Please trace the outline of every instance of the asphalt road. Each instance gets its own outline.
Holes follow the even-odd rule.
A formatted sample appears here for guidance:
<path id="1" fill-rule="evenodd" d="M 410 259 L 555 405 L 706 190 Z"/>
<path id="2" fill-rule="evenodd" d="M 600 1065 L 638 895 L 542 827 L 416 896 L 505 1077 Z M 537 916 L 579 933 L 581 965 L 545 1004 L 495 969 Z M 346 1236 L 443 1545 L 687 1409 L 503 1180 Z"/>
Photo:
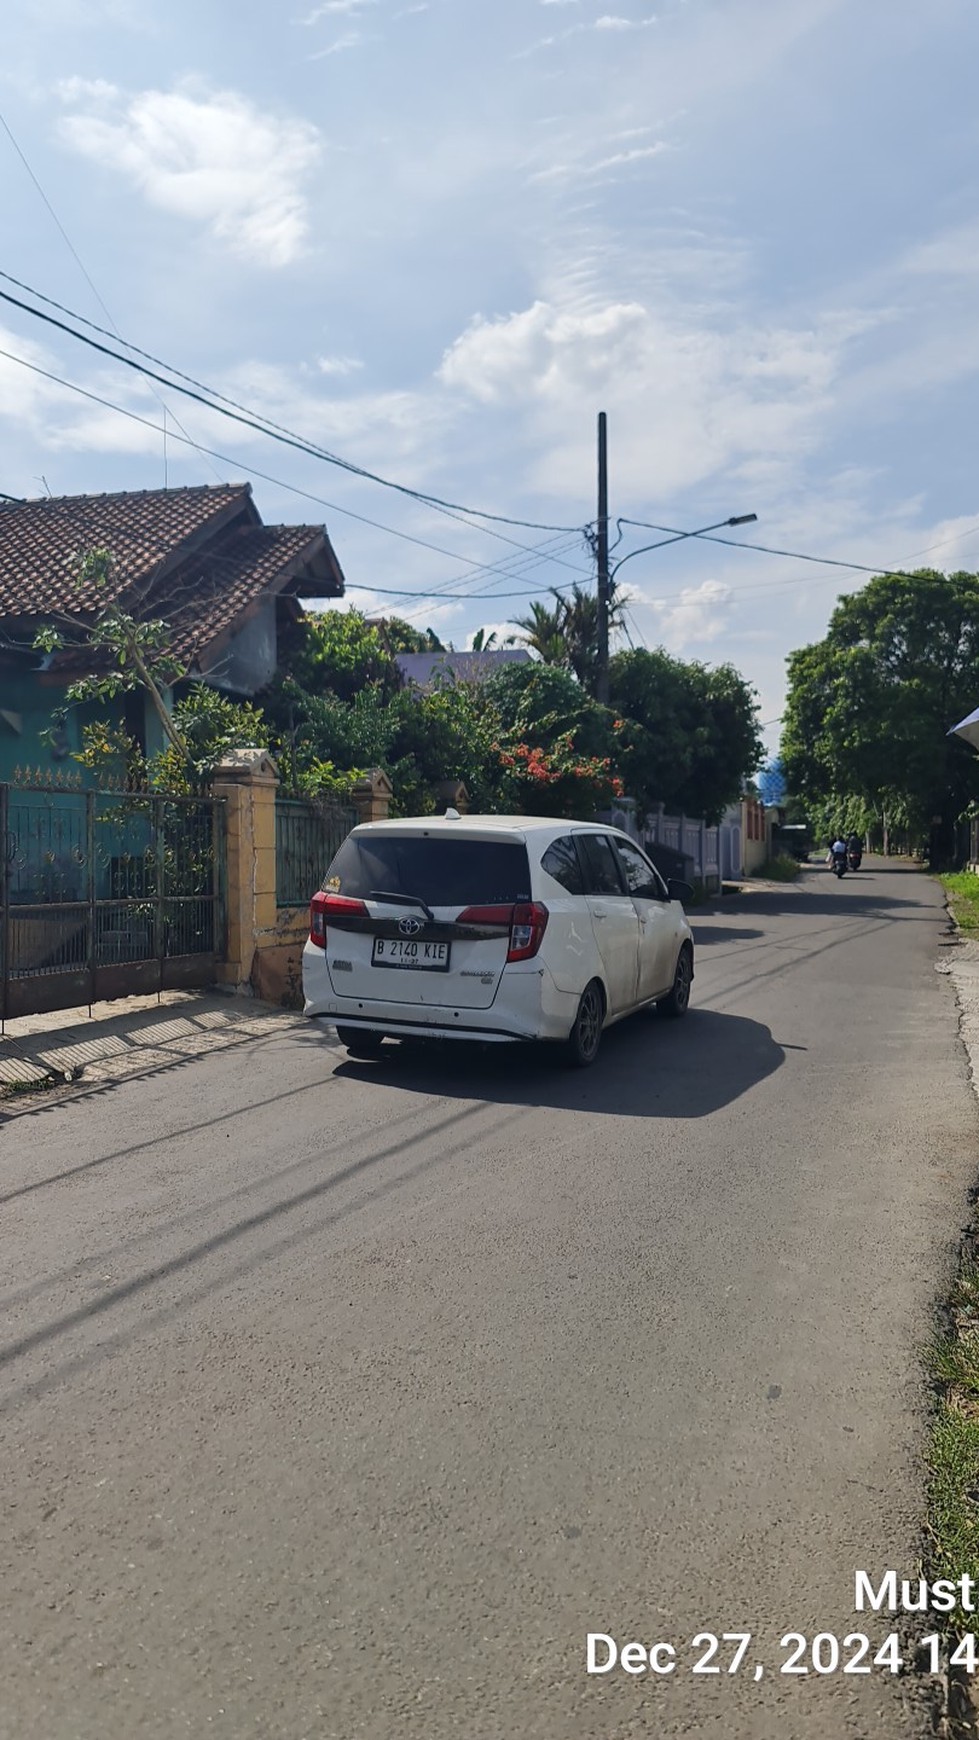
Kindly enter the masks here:
<path id="1" fill-rule="evenodd" d="M 780 1676 L 785 1632 L 886 1635 L 884 1616 L 853 1614 L 853 1571 L 913 1573 L 919 1547 L 926 1396 L 916 1356 L 951 1265 L 978 1166 L 977 1121 L 949 982 L 936 972 L 945 921 L 938 889 L 916 873 L 874 866 L 839 885 L 815 866 L 797 887 L 744 899 L 699 921 L 695 1007 L 681 1024 L 641 1017 L 608 1035 L 597 1067 L 577 1075 L 523 1054 L 391 1051 L 379 1064 L 358 1064 L 289 1018 L 272 1037 L 132 1081 L 38 1105 L 0 1123 L 0 1734 L 4 1740 L 131 1740 L 213 1735 L 291 1740 L 601 1740 L 688 1734 L 728 1740 L 918 1740 L 927 1716 L 916 1682 L 884 1674 Z M 585 1673 L 587 1632 L 677 1647 L 673 1676 Z M 739 1674 L 693 1675 L 690 1641 L 701 1631 L 753 1633 Z"/>

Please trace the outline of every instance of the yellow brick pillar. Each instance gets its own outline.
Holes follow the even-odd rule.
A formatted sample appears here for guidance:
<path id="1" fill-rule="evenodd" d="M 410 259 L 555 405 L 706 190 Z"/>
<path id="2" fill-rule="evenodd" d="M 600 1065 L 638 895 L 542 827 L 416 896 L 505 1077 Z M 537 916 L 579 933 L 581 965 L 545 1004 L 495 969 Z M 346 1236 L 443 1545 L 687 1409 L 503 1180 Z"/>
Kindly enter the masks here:
<path id="1" fill-rule="evenodd" d="M 393 786 L 383 769 L 372 769 L 352 787 L 351 797 L 361 823 L 388 819 L 393 791 Z"/>
<path id="2" fill-rule="evenodd" d="M 246 748 L 230 751 L 212 771 L 211 793 L 225 800 L 227 821 L 227 959 L 218 966 L 218 981 L 240 990 L 249 989 L 255 953 L 260 935 L 274 929 L 276 920 L 276 866 L 275 797 L 279 782 L 275 761 L 265 749 Z"/>

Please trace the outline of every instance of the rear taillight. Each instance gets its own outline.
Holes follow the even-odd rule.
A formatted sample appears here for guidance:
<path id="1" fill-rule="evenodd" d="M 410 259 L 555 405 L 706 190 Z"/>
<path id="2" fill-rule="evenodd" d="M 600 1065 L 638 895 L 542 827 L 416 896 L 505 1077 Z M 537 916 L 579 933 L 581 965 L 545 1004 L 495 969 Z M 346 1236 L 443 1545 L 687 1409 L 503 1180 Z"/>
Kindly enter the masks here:
<path id="1" fill-rule="evenodd" d="M 367 907 L 362 900 L 345 897 L 336 894 L 319 892 L 313 896 L 310 907 L 310 921 L 309 940 L 317 946 L 325 948 L 327 943 L 327 924 L 331 913 L 335 918 L 341 914 L 367 916 Z"/>
<path id="2" fill-rule="evenodd" d="M 518 904 L 513 908 L 510 929 L 510 937 L 507 958 L 508 963 L 530 959 L 536 956 L 544 936 L 549 916 L 547 907 L 540 903 Z"/>
<path id="3" fill-rule="evenodd" d="M 508 949 L 506 959 L 508 963 L 533 958 L 539 950 L 548 920 L 548 908 L 537 902 L 501 905 L 471 906 L 459 913 L 455 923 L 483 926 L 496 929 L 501 933 L 508 933 Z"/>

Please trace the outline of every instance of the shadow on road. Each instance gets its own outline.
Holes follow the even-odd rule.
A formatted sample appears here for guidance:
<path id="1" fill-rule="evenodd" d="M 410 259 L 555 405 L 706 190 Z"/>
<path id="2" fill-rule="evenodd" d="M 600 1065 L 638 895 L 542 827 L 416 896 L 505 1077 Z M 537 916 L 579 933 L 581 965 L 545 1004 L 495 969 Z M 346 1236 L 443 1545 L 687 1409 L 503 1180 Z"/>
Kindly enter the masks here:
<path id="1" fill-rule="evenodd" d="M 717 942 L 741 942 L 755 940 L 765 935 L 763 930 L 755 928 L 741 928 L 726 926 L 711 929 L 703 921 L 691 921 L 695 944 L 697 948 Z"/>
<path id="2" fill-rule="evenodd" d="M 681 1023 L 670 1023 L 652 1014 L 640 1014 L 611 1029 L 605 1036 L 596 1065 L 584 1072 L 567 1069 L 558 1048 L 510 1045 L 470 1045 L 455 1041 L 403 1041 L 387 1043 L 378 1059 L 367 1062 L 348 1058 L 337 1065 L 335 1076 L 377 1083 L 415 1093 L 487 1103 L 613 1115 L 685 1120 L 707 1116 L 732 1102 L 776 1070 L 784 1061 L 784 1051 L 762 1023 L 743 1017 L 694 1008 Z"/>
<path id="3" fill-rule="evenodd" d="M 935 888 L 932 900 L 927 896 L 933 885 L 919 883 L 920 892 L 903 897 L 894 891 L 893 879 L 885 885 L 886 892 L 878 886 L 878 878 L 913 875 L 911 870 L 876 869 L 851 872 L 841 879 L 835 878 L 827 866 L 805 866 L 799 880 L 785 884 L 783 888 L 767 887 L 755 891 L 748 886 L 738 901 L 738 916 L 771 916 L 787 914 L 802 916 L 834 914 L 843 919 L 865 916 L 900 919 L 918 914 L 932 922 L 942 903 L 941 891 Z M 697 927 L 702 923 L 695 915 L 690 921 Z"/>

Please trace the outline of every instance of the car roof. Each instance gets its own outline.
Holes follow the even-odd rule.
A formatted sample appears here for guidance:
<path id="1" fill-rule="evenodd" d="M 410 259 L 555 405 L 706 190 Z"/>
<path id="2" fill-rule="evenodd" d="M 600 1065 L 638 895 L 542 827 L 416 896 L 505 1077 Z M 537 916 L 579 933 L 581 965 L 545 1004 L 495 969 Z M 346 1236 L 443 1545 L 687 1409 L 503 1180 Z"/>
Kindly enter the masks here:
<path id="1" fill-rule="evenodd" d="M 556 817 L 536 817 L 520 815 L 467 814 L 459 817 L 433 816 L 406 817 L 361 824 L 353 831 L 359 835 L 366 833 L 430 833 L 480 836 L 491 833 L 525 836 L 546 832 L 559 835 L 571 830 L 621 833 L 611 825 Z"/>

